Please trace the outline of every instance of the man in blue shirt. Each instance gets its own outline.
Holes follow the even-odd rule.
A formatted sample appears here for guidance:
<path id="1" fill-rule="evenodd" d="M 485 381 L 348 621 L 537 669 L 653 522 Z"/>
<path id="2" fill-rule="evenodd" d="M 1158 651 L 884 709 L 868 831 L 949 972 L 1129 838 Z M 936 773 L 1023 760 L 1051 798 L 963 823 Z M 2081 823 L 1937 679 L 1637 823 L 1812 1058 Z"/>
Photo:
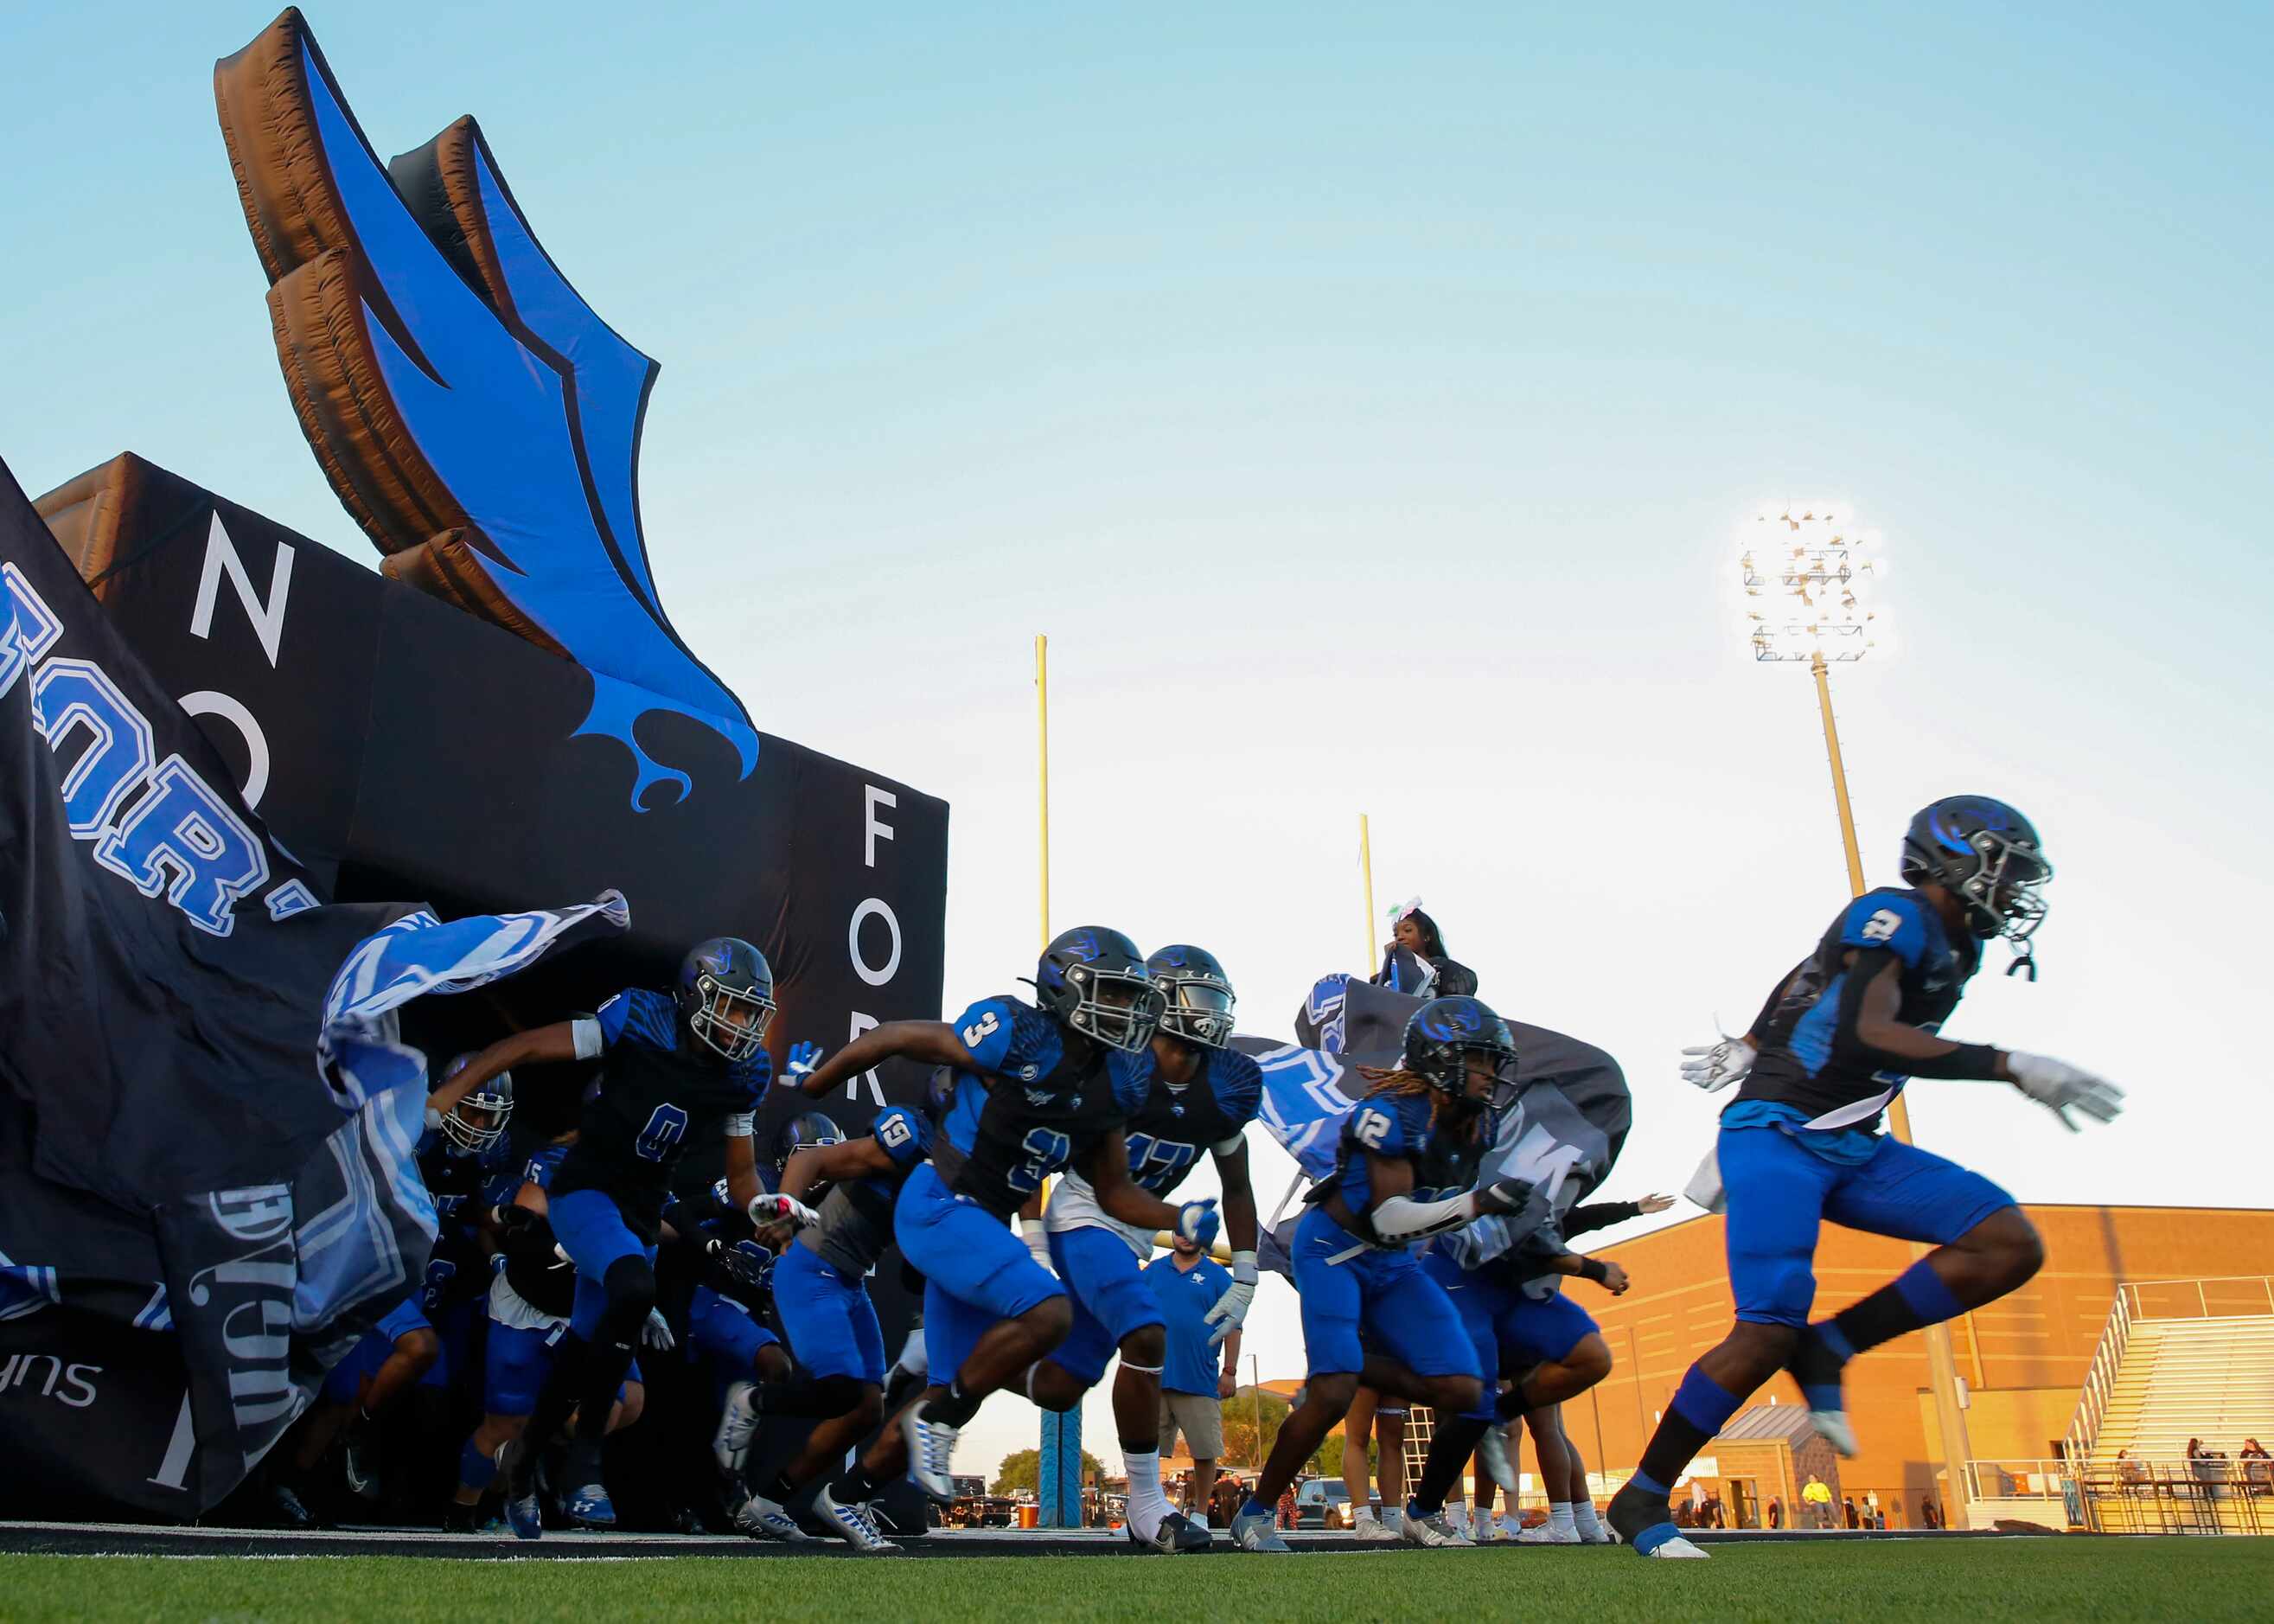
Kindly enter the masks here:
<path id="1" fill-rule="evenodd" d="M 1195 1459 L 1190 1509 L 1204 1526 L 1223 1444 L 1220 1402 L 1235 1391 L 1241 1334 L 1236 1328 L 1225 1335 L 1219 1370 L 1209 1313 L 1232 1283 L 1231 1275 L 1205 1255 L 1199 1246 L 1179 1236 L 1172 1238 L 1171 1252 L 1150 1262 L 1142 1275 L 1158 1303 L 1165 1325 L 1165 1356 L 1162 1372 L 1158 1452 L 1164 1456 L 1172 1453 L 1180 1428 Z"/>

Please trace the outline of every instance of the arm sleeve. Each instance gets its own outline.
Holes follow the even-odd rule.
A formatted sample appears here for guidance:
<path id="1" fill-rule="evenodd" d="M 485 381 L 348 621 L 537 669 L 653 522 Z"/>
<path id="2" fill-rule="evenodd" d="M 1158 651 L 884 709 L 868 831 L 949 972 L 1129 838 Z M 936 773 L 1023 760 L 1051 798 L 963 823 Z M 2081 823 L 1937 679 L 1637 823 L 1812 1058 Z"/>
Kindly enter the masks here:
<path id="1" fill-rule="evenodd" d="M 597 1016 L 579 1016 L 571 1023 L 575 1058 L 579 1061 L 588 1061 L 599 1058 L 606 1047 L 607 1040 L 602 1021 Z"/>
<path id="2" fill-rule="evenodd" d="M 1472 1192 L 1434 1202 L 1417 1201 L 1409 1196 L 1391 1197 L 1373 1205 L 1370 1215 L 1375 1233 L 1385 1241 L 1404 1242 L 1461 1227 L 1476 1216 Z"/>
<path id="3" fill-rule="evenodd" d="M 1636 1202 L 1597 1204 L 1576 1207 L 1566 1214 L 1562 1228 L 1566 1238 L 1625 1221 L 1641 1215 L 1640 1204 Z"/>

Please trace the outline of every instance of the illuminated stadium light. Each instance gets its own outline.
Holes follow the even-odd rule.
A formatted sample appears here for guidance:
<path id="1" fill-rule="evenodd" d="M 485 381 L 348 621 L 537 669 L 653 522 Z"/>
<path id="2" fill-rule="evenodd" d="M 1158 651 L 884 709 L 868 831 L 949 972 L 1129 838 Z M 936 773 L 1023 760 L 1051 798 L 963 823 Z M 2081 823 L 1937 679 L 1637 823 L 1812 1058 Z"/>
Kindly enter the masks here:
<path id="1" fill-rule="evenodd" d="M 1790 503 L 1757 515 L 1756 523 L 1781 532 L 1747 548 L 1739 555 L 1739 571 L 1744 596 L 1747 631 L 1756 661 L 1856 662 L 1877 646 L 1876 589 L 1886 570 L 1871 539 L 1830 505 Z"/>

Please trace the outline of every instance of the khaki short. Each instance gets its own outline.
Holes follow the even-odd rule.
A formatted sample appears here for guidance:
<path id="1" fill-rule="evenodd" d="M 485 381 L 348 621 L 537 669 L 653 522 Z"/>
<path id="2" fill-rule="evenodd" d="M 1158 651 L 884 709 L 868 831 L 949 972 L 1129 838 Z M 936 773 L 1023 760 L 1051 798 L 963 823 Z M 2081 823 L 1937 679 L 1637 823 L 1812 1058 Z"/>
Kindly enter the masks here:
<path id="1" fill-rule="evenodd" d="M 1213 1394 L 1186 1394 L 1163 1389 L 1159 1422 L 1159 1454 L 1165 1457 L 1172 1453 L 1180 1430 L 1195 1460 L 1219 1459 L 1224 1446 L 1220 1403 Z"/>

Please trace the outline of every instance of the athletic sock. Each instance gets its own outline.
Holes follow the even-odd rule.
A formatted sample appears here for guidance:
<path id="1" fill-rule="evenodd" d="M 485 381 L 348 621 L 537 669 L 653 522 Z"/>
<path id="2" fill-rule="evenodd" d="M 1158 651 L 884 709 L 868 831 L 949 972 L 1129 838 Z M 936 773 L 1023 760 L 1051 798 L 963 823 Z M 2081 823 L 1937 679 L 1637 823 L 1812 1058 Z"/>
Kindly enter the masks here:
<path id="1" fill-rule="evenodd" d="M 967 1392 L 959 1378 L 952 1381 L 946 1393 L 923 1405 L 918 1415 L 925 1421 L 960 1428 L 970 1421 L 980 1407 L 983 1396 L 973 1396 Z"/>
<path id="2" fill-rule="evenodd" d="M 1909 1332 L 1954 1318 L 1965 1310 L 1925 1258 L 1916 1262 L 1894 1281 L 1838 1313 L 1819 1333 L 1826 1329 L 1837 1334 L 1853 1356 Z"/>
<path id="3" fill-rule="evenodd" d="M 867 1501 L 877 1494 L 880 1486 L 863 1467 L 856 1463 L 836 1479 L 828 1488 L 831 1497 L 840 1505 L 851 1505 Z"/>
<path id="4" fill-rule="evenodd" d="M 1567 1502 L 1551 1502 L 1549 1509 L 1549 1526 L 1557 1533 L 1577 1534 L 1573 1505 Z"/>
<path id="5" fill-rule="evenodd" d="M 786 1469 L 778 1473 L 765 1489 L 765 1497 L 779 1504 L 787 1504 L 796 1493 L 800 1485 L 792 1482 Z"/>
<path id="6" fill-rule="evenodd" d="M 1667 1496 L 1690 1462 L 1738 1409 L 1741 1401 L 1693 1364 L 1690 1367 L 1645 1450 L 1631 1483 L 1655 1495 Z"/>
<path id="7" fill-rule="evenodd" d="M 1149 1542 L 1157 1536 L 1163 1521 L 1170 1508 L 1162 1489 L 1157 1446 L 1141 1452 L 1123 1444 L 1125 1470 L 1128 1480 L 1127 1513 L 1129 1528 L 1141 1538 Z"/>
<path id="8" fill-rule="evenodd" d="M 1264 1505 L 1261 1500 L 1251 1495 L 1243 1501 L 1235 1515 L 1243 1516 L 1257 1514 L 1276 1518 L 1276 1514 L 1271 1507 Z"/>
<path id="9" fill-rule="evenodd" d="M 1490 1423 L 1482 1416 L 1441 1416 L 1419 1480 L 1412 1493 L 1409 1514 L 1428 1516 L 1440 1511 L 1449 1492 L 1474 1453 L 1475 1446 Z"/>
<path id="10" fill-rule="evenodd" d="M 1603 1531 L 1592 1498 L 1572 1503 L 1573 1526 L 1582 1537 L 1592 1540 L 1600 1538 Z"/>
<path id="11" fill-rule="evenodd" d="M 483 1453 L 470 1437 L 462 1449 L 458 1474 L 460 1485 L 479 1492 L 486 1490 L 497 1476 L 498 1465 L 495 1457 Z"/>

